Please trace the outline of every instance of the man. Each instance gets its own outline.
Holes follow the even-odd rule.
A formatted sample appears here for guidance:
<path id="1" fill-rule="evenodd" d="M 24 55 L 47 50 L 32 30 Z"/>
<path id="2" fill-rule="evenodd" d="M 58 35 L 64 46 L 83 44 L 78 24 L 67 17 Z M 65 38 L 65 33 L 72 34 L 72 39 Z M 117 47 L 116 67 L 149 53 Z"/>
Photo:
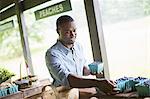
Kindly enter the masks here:
<path id="1" fill-rule="evenodd" d="M 64 86 L 72 88 L 81 88 L 80 90 L 83 91 L 82 88 L 87 88 L 88 90 L 85 91 L 89 92 L 88 91 L 91 87 L 91 90 L 96 87 L 98 88 L 105 93 L 112 93 L 115 86 L 111 81 L 103 79 L 103 80 L 90 79 L 86 79 L 82 78 L 83 75 L 87 75 L 91 73 L 90 72 L 85 65 L 85 59 L 83 53 L 82 47 L 76 42 L 75 42 L 77 34 L 76 31 L 76 26 L 73 18 L 67 15 L 65 15 L 58 18 L 56 24 L 57 28 L 57 32 L 59 35 L 59 37 L 56 43 L 51 48 L 47 50 L 45 58 L 46 58 L 46 64 L 50 73 L 54 80 L 53 83 L 56 86 Z M 89 91 L 90 92 L 94 93 L 94 91 Z"/>

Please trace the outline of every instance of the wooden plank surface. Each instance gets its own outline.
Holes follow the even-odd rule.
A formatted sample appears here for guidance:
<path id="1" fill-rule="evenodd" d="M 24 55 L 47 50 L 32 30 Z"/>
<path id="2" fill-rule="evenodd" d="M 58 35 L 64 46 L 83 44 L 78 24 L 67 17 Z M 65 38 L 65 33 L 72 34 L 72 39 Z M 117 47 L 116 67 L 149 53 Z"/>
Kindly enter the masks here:
<path id="1" fill-rule="evenodd" d="M 18 92 L 11 94 L 8 95 L 3 97 L 0 97 L 0 99 L 23 99 L 23 95 L 21 91 L 18 91 Z"/>
<path id="2" fill-rule="evenodd" d="M 127 93 L 119 93 L 115 95 L 101 95 L 97 96 L 100 98 L 98 99 L 150 99 L 150 97 L 139 97 L 137 93 L 138 92 L 131 92 Z"/>

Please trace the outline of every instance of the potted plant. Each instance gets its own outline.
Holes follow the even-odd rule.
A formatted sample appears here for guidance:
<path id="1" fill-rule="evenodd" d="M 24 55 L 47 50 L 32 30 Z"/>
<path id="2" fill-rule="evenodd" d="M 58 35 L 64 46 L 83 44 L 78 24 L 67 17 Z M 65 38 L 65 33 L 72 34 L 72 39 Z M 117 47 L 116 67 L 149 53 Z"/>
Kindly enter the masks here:
<path id="1" fill-rule="evenodd" d="M 0 68 L 0 84 L 6 81 L 12 77 L 13 76 L 15 76 L 15 74 L 4 68 Z"/>

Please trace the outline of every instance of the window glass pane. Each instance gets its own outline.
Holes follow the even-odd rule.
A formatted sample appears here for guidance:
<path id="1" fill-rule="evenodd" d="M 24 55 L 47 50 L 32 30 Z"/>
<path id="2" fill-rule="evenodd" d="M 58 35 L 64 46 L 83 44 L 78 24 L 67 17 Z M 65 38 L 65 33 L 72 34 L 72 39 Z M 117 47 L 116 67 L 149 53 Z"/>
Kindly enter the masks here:
<path id="1" fill-rule="evenodd" d="M 150 26 L 150 1 L 148 0 L 99 0 L 102 18 L 102 23 L 104 36 L 106 47 L 107 54 L 110 73 L 111 78 L 114 79 L 125 76 L 130 76 L 135 77 L 139 76 L 150 77 Z"/>
<path id="2" fill-rule="evenodd" d="M 0 24 L 4 24 L 11 21 L 13 22 L 12 27 L 10 26 L 11 24 L 10 25 L 6 25 L 2 28 L 0 30 L 0 68 L 5 68 L 12 72 L 17 76 L 13 77 L 14 79 L 18 79 L 20 76 L 20 63 L 22 67 L 21 66 L 22 76 L 28 75 L 26 73 L 26 69 L 24 64 L 24 60 L 22 48 L 20 37 L 20 35 L 18 26 L 17 17 L 15 16 L 13 16 L 9 18 L 0 22 Z"/>
<path id="3" fill-rule="evenodd" d="M 56 41 L 58 37 L 58 35 L 56 31 L 56 20 L 59 16 L 64 15 L 70 15 L 74 18 L 77 25 L 77 41 L 81 43 L 82 44 L 85 51 L 85 56 L 86 56 L 88 60 L 87 62 L 89 63 L 93 61 L 92 51 L 91 48 L 90 39 L 89 35 L 87 22 L 84 7 L 84 2 L 79 0 L 71 0 L 72 8 L 72 10 L 67 12 L 62 13 L 57 15 L 51 16 L 43 19 L 37 20 L 35 18 L 34 11 L 38 10 L 45 7 L 52 5 L 59 2 L 57 0 L 53 0 L 48 2 L 33 8 L 24 12 L 25 16 L 25 20 L 27 25 L 27 29 L 29 40 L 29 45 L 31 52 L 31 56 L 34 70 L 35 74 L 39 76 L 40 79 L 46 78 L 50 76 L 45 63 L 45 54 L 46 50 L 52 46 Z"/>

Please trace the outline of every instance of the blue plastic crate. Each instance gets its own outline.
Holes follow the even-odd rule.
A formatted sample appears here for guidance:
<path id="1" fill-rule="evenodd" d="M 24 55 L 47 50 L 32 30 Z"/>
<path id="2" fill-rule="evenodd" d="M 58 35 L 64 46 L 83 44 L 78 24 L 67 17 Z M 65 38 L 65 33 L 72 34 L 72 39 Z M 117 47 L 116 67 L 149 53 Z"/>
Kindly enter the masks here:
<path id="1" fill-rule="evenodd" d="M 122 82 L 117 83 L 117 87 L 119 90 L 119 92 L 124 92 L 126 87 L 125 86 L 126 81 L 122 81 Z"/>
<path id="2" fill-rule="evenodd" d="M 12 94 L 16 92 L 18 92 L 18 85 L 13 85 L 11 86 L 6 88 L 0 89 L 0 96 L 7 96 L 8 94 Z"/>
<path id="3" fill-rule="evenodd" d="M 15 85 L 11 86 L 9 89 L 8 87 L 9 93 L 10 94 L 17 92 L 18 92 L 18 85 Z"/>
<path id="4" fill-rule="evenodd" d="M 95 74 L 100 73 L 103 71 L 103 63 L 95 61 L 95 62 L 92 63 L 88 65 L 91 72 L 91 73 Z"/>
<path id="5" fill-rule="evenodd" d="M 135 91 L 136 90 L 135 85 L 136 84 L 138 83 L 132 80 L 124 80 L 126 81 L 121 81 L 118 83 L 117 84 L 117 88 L 121 89 L 120 90 L 120 92 L 126 92 Z"/>
<path id="6" fill-rule="evenodd" d="M 8 89 L 6 88 L 2 89 L 0 91 L 0 96 L 7 96 L 8 94 Z"/>

